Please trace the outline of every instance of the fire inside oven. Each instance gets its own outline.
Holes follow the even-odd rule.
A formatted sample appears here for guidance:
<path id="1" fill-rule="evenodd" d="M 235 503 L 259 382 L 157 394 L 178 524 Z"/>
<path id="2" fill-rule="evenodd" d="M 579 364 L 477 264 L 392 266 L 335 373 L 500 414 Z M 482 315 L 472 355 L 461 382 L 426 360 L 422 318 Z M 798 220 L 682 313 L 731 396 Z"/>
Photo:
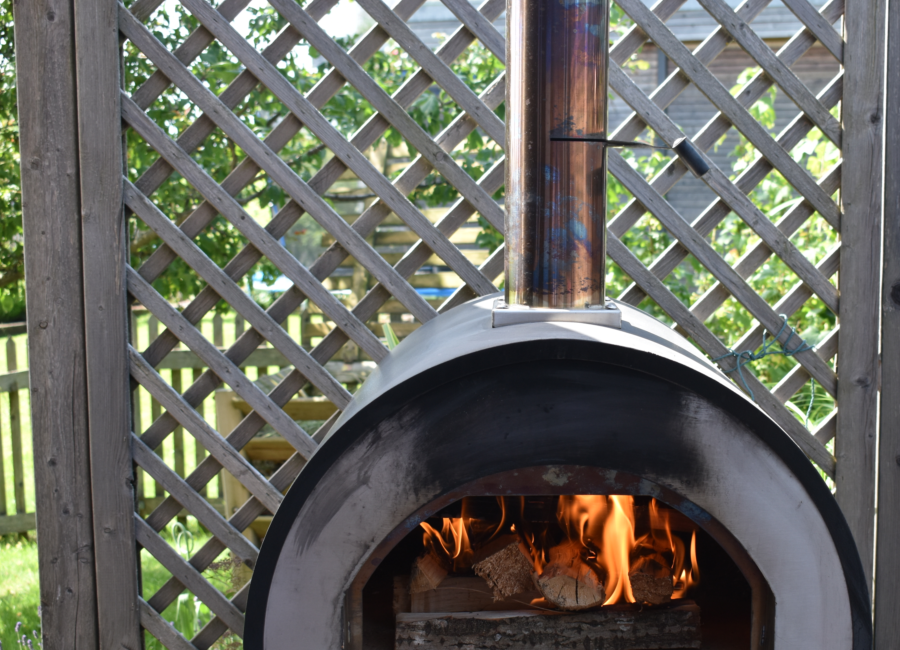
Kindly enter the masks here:
<path id="1" fill-rule="evenodd" d="M 759 644 L 763 625 L 754 626 L 752 586 L 726 551 L 695 522 L 660 500 L 646 495 L 563 495 L 466 497 L 450 504 L 409 532 L 384 559 L 361 590 L 359 604 L 350 608 L 363 615 L 348 619 L 347 639 L 361 638 L 361 646 L 371 650 L 417 648 L 556 648 L 567 639 L 578 639 L 578 647 L 613 649 L 690 648 L 743 649 Z"/>

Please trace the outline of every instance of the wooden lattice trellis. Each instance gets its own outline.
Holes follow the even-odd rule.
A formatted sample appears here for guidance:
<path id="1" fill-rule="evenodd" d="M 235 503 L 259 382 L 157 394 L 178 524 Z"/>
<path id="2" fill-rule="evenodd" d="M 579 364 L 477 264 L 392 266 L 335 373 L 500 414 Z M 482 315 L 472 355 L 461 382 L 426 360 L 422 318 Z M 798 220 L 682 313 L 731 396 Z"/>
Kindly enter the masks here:
<path id="1" fill-rule="evenodd" d="M 241 636 L 248 585 L 230 601 L 200 574 L 226 549 L 252 566 L 258 551 L 241 533 L 260 513 L 277 511 L 281 497 L 336 416 L 316 432 L 304 432 L 280 407 L 308 382 L 341 409 L 351 396 L 323 367 L 349 339 L 377 362 L 388 353 L 365 323 L 392 296 L 424 323 L 437 313 L 406 281 L 434 252 L 466 283 L 438 312 L 472 296 L 493 293 L 502 262 L 502 248 L 477 269 L 448 238 L 476 211 L 502 231 L 503 210 L 490 196 L 502 184 L 502 162 L 476 181 L 460 168 L 450 152 L 476 127 L 503 146 L 503 125 L 493 111 L 504 98 L 503 75 L 479 98 L 448 67 L 476 38 L 503 62 L 504 40 L 491 23 L 504 8 L 500 0 L 488 0 L 477 12 L 464 0 L 443 0 L 464 25 L 435 53 L 421 43 L 405 22 L 421 2 L 401 2 L 393 11 L 380 0 L 359 0 L 378 24 L 347 53 L 316 23 L 336 2 L 316 0 L 305 9 L 289 0 L 270 0 L 289 25 L 263 53 L 256 50 L 230 23 L 247 3 L 226 1 L 217 11 L 203 0 L 181 0 L 201 25 L 176 53 L 165 48 L 141 22 L 159 2 L 139 0 L 130 10 L 120 5 L 119 30 L 159 71 L 132 95 L 121 98 L 123 120 L 161 156 L 140 179 L 125 179 L 125 205 L 166 243 L 138 269 L 128 269 L 127 291 L 169 328 L 143 352 L 129 348 L 131 374 L 167 411 L 133 440 L 134 460 L 171 495 L 145 520 L 135 514 L 136 540 L 173 574 L 168 583 L 141 606 L 141 625 L 172 648 L 187 645 L 159 615 L 187 588 L 216 615 L 190 643 L 207 648 L 229 630 Z M 735 365 L 726 346 L 703 323 L 731 295 L 760 323 L 730 347 L 741 350 L 759 347 L 763 329 L 778 333 L 782 314 L 793 315 L 813 294 L 838 315 L 838 292 L 829 279 L 838 270 L 838 249 L 814 266 L 788 238 L 816 211 L 837 229 L 841 210 L 832 198 L 840 183 L 839 165 L 817 182 L 789 155 L 792 148 L 816 125 L 838 147 L 842 128 L 829 111 L 842 97 L 840 73 L 816 98 L 789 69 L 817 41 L 841 62 L 843 42 L 832 26 L 842 15 L 843 2 L 832 0 L 817 13 L 805 0 L 788 2 L 805 27 L 775 54 L 747 25 L 770 2 L 748 0 L 735 12 L 721 0 L 703 0 L 702 4 L 722 25 L 692 53 L 664 25 L 684 0 L 664 0 L 651 10 L 639 0 L 618 1 L 636 25 L 612 49 L 612 59 L 621 66 L 649 37 L 680 69 L 648 97 L 618 65 L 611 70 L 611 87 L 635 112 L 614 131 L 612 138 L 634 138 L 648 126 L 670 146 L 682 133 L 663 111 L 689 84 L 695 84 L 720 112 L 693 140 L 705 151 L 731 128 L 737 128 L 763 156 L 733 182 L 716 166 L 702 178 L 719 197 L 690 225 L 662 196 L 688 171 L 677 157 L 649 182 L 612 149 L 609 168 L 635 198 L 610 224 L 609 253 L 635 283 L 621 298 L 635 305 L 648 295 L 706 352 L 730 371 Z M 837 329 L 815 351 L 799 352 L 795 369 L 771 392 L 746 368 L 742 375 L 757 401 L 827 474 L 834 476 L 834 457 L 823 445 L 834 436 L 834 415 L 812 434 L 783 406 L 812 376 L 830 395 L 837 397 L 837 377 L 827 361 L 836 353 Z M 413 79 L 391 98 L 360 66 L 391 38 L 422 66 Z M 348 142 L 318 110 L 348 82 L 379 112 Z M 174 141 L 143 112 L 171 82 L 205 114 Z M 407 113 L 409 105 L 435 82 L 466 112 L 434 141 Z M 277 240 L 307 211 L 334 236 L 336 242 L 307 270 Z M 303 39 L 334 67 L 306 97 L 276 70 L 277 62 Z M 217 38 L 244 67 L 244 72 L 217 97 L 186 66 Z M 267 480 L 238 451 L 267 423 L 294 446 L 298 454 Z M 208 287 L 179 313 L 150 286 L 177 255 L 208 283 Z M 393 184 L 361 154 L 392 126 L 421 153 Z M 262 141 L 232 111 L 261 82 L 291 113 Z M 214 129 L 219 129 L 248 155 L 220 185 L 189 156 Z M 247 380 L 238 366 L 265 340 L 279 350 L 295 369 L 268 396 Z M 679 241 L 647 268 L 619 240 L 648 211 Z M 292 200 L 263 228 L 234 198 L 262 169 Z M 321 196 L 348 169 L 381 198 L 350 226 Z M 746 195 L 774 168 L 804 197 L 777 225 L 755 207 Z M 350 254 L 380 282 L 352 310 L 345 307 L 321 283 Z M 254 409 L 234 430 L 217 432 L 194 409 L 222 381 Z M 735 98 L 706 68 L 735 39 L 763 69 Z M 264 312 L 237 283 L 263 255 L 296 285 Z M 148 198 L 174 170 L 207 199 L 178 227 Z M 459 191 L 461 199 L 434 226 L 406 197 L 433 168 Z M 182 479 L 152 451 L 181 424 L 211 453 L 186 479 Z M 216 349 L 194 326 L 223 298 L 253 327 L 224 353 Z M 732 211 L 762 240 L 732 268 L 704 237 Z M 303 127 L 335 154 L 306 184 L 277 153 Z M 684 305 L 666 288 L 665 277 L 688 255 L 694 255 L 719 282 L 694 305 Z M 393 211 L 421 240 L 395 268 L 388 264 L 365 238 Z M 193 241 L 221 213 L 250 243 L 222 270 Z M 338 326 L 309 352 L 287 334 L 280 324 L 308 298 Z M 183 395 L 172 389 L 153 368 L 181 341 L 210 367 Z M 747 110 L 775 83 L 803 112 L 778 137 L 772 137 Z M 215 535 L 187 562 L 158 534 L 184 507 Z M 767 304 L 746 281 L 774 253 L 797 275 L 798 283 L 775 305 Z M 250 500 L 226 520 L 197 493 L 224 467 L 253 495 Z"/>
<path id="2" fill-rule="evenodd" d="M 402 0 L 391 9 L 381 0 L 357 0 L 377 24 L 346 52 L 318 24 L 339 0 L 314 0 L 305 7 L 290 0 L 268 0 L 288 25 L 260 52 L 232 25 L 251 0 L 225 0 L 217 9 L 203 0 L 179 0 L 200 24 L 174 52 L 162 44 L 145 24 L 162 0 L 136 0 L 130 7 L 120 4 L 75 19 L 108 26 L 158 70 L 131 94 L 122 90 L 114 102 L 125 125 L 160 156 L 139 178 L 125 177 L 121 198 L 130 214 L 156 233 L 163 243 L 138 269 L 125 265 L 123 284 L 131 298 L 149 311 L 167 328 L 144 349 L 130 344 L 120 366 L 165 410 L 147 428 L 129 433 L 130 457 L 116 462 L 135 463 L 169 494 L 146 518 L 133 512 L 134 538 L 123 532 L 114 548 L 143 547 L 172 574 L 164 586 L 144 601 L 134 580 L 120 578 L 126 594 L 97 582 L 101 636 L 137 639 L 126 623 L 104 626 L 118 612 L 139 610 L 140 625 L 169 648 L 209 648 L 228 632 L 241 637 L 248 584 L 229 599 L 202 574 L 226 550 L 252 568 L 259 550 L 242 532 L 261 514 L 276 512 L 287 489 L 352 396 L 325 367 L 350 341 L 377 363 L 389 352 L 368 324 L 391 299 L 422 323 L 470 298 L 493 293 L 503 266 L 503 247 L 476 266 L 451 239 L 476 214 L 503 232 L 503 208 L 491 197 L 503 184 L 503 160 L 473 179 L 452 154 L 475 128 L 503 148 L 505 127 L 495 112 L 505 97 L 503 72 L 478 96 L 453 72 L 450 65 L 477 41 L 504 62 L 505 41 L 492 23 L 505 11 L 503 0 L 486 0 L 477 10 L 465 0 L 442 0 L 463 25 L 434 52 L 422 43 L 407 23 L 425 0 Z M 790 154 L 814 127 L 839 148 L 847 137 L 830 110 L 845 97 L 843 70 L 815 96 L 790 68 L 818 42 L 843 66 L 846 46 L 834 25 L 844 16 L 844 0 L 830 0 L 818 11 L 806 0 L 784 0 L 804 26 L 776 52 L 753 32 L 751 23 L 772 0 L 746 0 L 734 11 L 722 0 L 699 0 L 720 26 L 692 52 L 665 25 L 686 0 L 661 0 L 650 9 L 640 0 L 616 0 L 634 24 L 611 48 L 610 87 L 634 112 L 610 131 L 613 139 L 634 139 L 648 128 L 669 145 L 684 134 L 665 111 L 689 85 L 698 88 L 718 112 L 691 140 L 704 152 L 735 128 L 761 156 L 733 180 L 715 165 L 702 179 L 718 197 L 691 224 L 663 196 L 689 172 L 677 156 L 649 181 L 612 149 L 608 168 L 634 197 L 609 223 L 608 254 L 634 282 L 618 298 L 635 306 L 649 296 L 702 350 L 729 372 L 736 367 L 729 351 L 758 349 L 765 332 L 781 332 L 781 343 L 792 334 L 781 325 L 814 296 L 838 317 L 844 308 L 834 281 L 842 257 L 839 245 L 814 265 L 790 239 L 816 213 L 843 236 L 842 208 L 833 198 L 841 185 L 841 162 L 816 180 Z M 745 367 L 741 383 L 828 477 L 836 477 L 836 459 L 825 446 L 837 433 L 837 409 L 811 432 L 784 405 L 811 379 L 837 400 L 839 380 L 831 362 L 838 352 L 838 328 L 814 349 L 797 353 L 792 371 L 770 391 Z M 391 40 L 420 66 L 391 96 L 361 66 Z M 322 114 L 321 108 L 349 83 L 376 112 L 349 140 Z M 314 263 L 305 267 L 278 241 L 306 213 L 323 226 L 334 241 Z M 276 67 L 301 41 L 314 48 L 332 67 L 307 94 L 300 93 Z M 408 113 L 410 106 L 436 83 L 463 112 L 434 139 Z M 174 85 L 203 115 L 174 139 L 147 115 L 147 108 Z M 297 451 L 269 477 L 263 476 L 239 451 L 267 424 Z M 649 40 L 678 68 L 648 96 L 621 67 Z M 461 279 L 463 285 L 436 308 L 416 291 L 409 279 L 435 255 Z M 707 68 L 734 41 L 762 68 L 734 97 Z M 363 154 L 390 129 L 402 134 L 419 155 L 392 181 Z M 224 91 L 216 95 L 189 67 L 216 40 L 243 69 Z M 334 154 L 305 182 L 278 153 L 304 128 Z M 774 170 L 803 198 L 775 224 L 747 196 Z M 223 134 L 247 156 L 219 183 L 191 157 L 215 131 Z M 643 263 L 621 240 L 647 214 L 658 220 L 676 241 L 650 264 Z M 152 285 L 180 257 L 207 286 L 181 309 L 168 303 Z M 187 589 L 216 615 L 193 639 L 185 639 L 160 614 Z M 217 431 L 198 408 L 223 383 L 253 409 L 232 431 Z M 294 369 L 267 395 L 240 368 L 263 343 L 273 346 Z M 263 172 L 291 199 L 263 226 L 236 198 Z M 322 197 L 348 171 L 378 197 L 351 224 Z M 263 139 L 241 119 L 238 107 L 262 84 L 288 112 Z M 197 240 L 221 214 L 248 242 L 222 269 L 206 256 Z M 294 284 L 265 310 L 250 298 L 240 285 L 264 257 Z M 316 431 L 306 431 L 282 409 L 305 386 L 318 391 L 339 409 Z M 184 478 L 153 450 L 182 426 L 209 454 Z M 432 171 L 457 190 L 460 198 L 434 223 L 407 198 Z M 800 114 L 774 137 L 748 111 L 774 84 L 796 104 Z M 732 212 L 758 240 L 733 266 L 708 242 L 708 235 Z M 154 203 L 153 195 L 176 172 L 204 198 L 178 225 Z M 694 304 L 684 304 L 667 286 L 667 277 L 690 255 L 717 280 Z M 287 333 L 283 324 L 308 299 L 336 326 L 309 350 Z M 214 535 L 186 560 L 159 533 L 185 509 Z M 340 301 L 323 283 L 350 257 L 377 281 L 353 306 Z M 219 349 L 198 326 L 223 299 L 249 326 L 227 350 Z M 393 266 L 372 246 L 371 233 L 393 214 L 419 239 Z M 775 255 L 795 274 L 796 283 L 772 305 L 757 293 L 747 280 Z M 735 299 L 757 322 L 736 341 L 721 341 L 705 324 L 728 299 Z M 167 382 L 158 370 L 165 357 L 183 344 L 208 367 L 184 390 Z M 221 515 L 204 496 L 208 485 L 222 470 L 231 474 L 252 496 L 235 511 Z M 99 61 L 97 79 L 116 75 L 106 47 L 78 62 L 80 79 Z M 82 153 L 92 132 L 81 125 Z M 104 508 L 94 497 L 95 520 Z M 81 97 L 80 110 L 92 103 Z"/>

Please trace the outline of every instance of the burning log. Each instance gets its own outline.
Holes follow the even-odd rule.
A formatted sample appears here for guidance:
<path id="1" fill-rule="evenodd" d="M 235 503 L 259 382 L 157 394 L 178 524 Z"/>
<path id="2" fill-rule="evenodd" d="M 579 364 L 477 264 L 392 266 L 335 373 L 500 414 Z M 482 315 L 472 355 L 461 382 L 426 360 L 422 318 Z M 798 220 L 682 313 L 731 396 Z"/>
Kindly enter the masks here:
<path id="1" fill-rule="evenodd" d="M 409 593 L 413 594 L 436 589 L 447 576 L 450 568 L 435 552 L 431 551 L 417 559 L 413 565 L 410 577 L 410 582 Z"/>
<path id="2" fill-rule="evenodd" d="M 544 567 L 536 581 L 539 589 L 546 600 L 553 605 L 563 610 L 570 611 L 582 610 L 602 604 L 606 598 L 603 580 L 590 565 L 586 563 L 581 554 L 586 550 L 583 546 L 573 541 L 567 541 L 549 550 L 550 560 Z"/>
<path id="3" fill-rule="evenodd" d="M 636 602 L 643 602 L 655 605 L 659 605 L 667 602 L 671 599 L 674 589 L 674 581 L 669 569 L 653 559 L 648 559 L 642 562 L 629 575 L 632 591 Z"/>
<path id="4" fill-rule="evenodd" d="M 531 561 L 526 555 L 526 551 L 520 548 L 519 543 L 515 542 L 509 544 L 499 551 L 474 565 L 473 569 L 477 575 L 485 579 L 492 589 L 495 602 L 529 590 L 534 589 L 533 572 L 533 566 Z"/>
<path id="5" fill-rule="evenodd" d="M 396 619 L 395 650 L 430 650 L 466 648 L 470 650 L 513 650 L 519 648 L 534 650 L 557 650 L 561 648 L 590 648 L 594 650 L 632 650 L 701 648 L 700 610 L 695 604 L 685 604 L 677 607 L 644 609 L 632 606 L 627 608 L 605 608 L 588 612 L 569 613 L 526 611 L 470 612 L 435 614 L 399 614 Z"/>

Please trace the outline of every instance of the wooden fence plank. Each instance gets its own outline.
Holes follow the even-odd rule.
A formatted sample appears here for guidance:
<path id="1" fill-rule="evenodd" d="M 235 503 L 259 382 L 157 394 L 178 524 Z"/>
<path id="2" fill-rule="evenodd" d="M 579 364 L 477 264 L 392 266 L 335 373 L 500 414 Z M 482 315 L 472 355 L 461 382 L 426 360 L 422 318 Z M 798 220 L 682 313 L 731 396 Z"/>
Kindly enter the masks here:
<path id="1" fill-rule="evenodd" d="M 881 404 L 879 442 L 878 506 L 875 591 L 875 650 L 894 650 L 900 637 L 900 550 L 900 423 L 900 109 L 900 7 L 895 3 L 889 3 L 888 11 L 886 112 L 885 121 L 884 212 L 881 351 L 882 355 Z"/>
<path id="2" fill-rule="evenodd" d="M 131 519 L 134 506 L 133 469 L 130 448 L 130 382 L 127 357 L 128 312 L 124 270 L 127 265 L 126 226 L 122 196 L 123 140 L 119 126 L 121 118 L 118 6 L 114 0 L 87 0 L 75 3 L 76 65 L 78 108 L 85 319 L 85 338 L 92 493 L 100 649 L 141 647 L 137 551 Z"/>
<path id="3" fill-rule="evenodd" d="M 250 216 L 234 198 L 223 191 L 208 174 L 183 151 L 129 99 L 123 100 L 123 118 L 152 146 L 159 152 L 239 230 L 293 282 L 312 298 L 337 323 L 344 329 L 376 360 L 383 358 L 387 350 L 332 294 L 269 233 Z M 166 230 L 171 233 L 167 240 L 158 227 L 153 227 L 147 220 L 159 210 L 129 181 L 126 188 L 126 197 L 130 207 L 187 262 L 184 246 L 193 246 L 198 254 L 204 255 L 183 232 L 160 213 L 170 226 Z M 288 343 L 278 346 L 290 353 L 290 337 L 282 336 L 283 330 L 277 323 L 273 323 L 274 329 L 267 328 L 267 339 L 281 338 Z M 229 303 L 247 318 L 251 318 L 230 298 Z M 177 249 L 171 237 L 178 237 L 181 248 Z M 228 278 L 224 271 L 216 267 L 217 275 Z M 416 294 L 416 299 L 427 306 L 427 302 Z M 141 210 L 137 203 L 146 204 L 147 209 Z M 312 369 L 311 378 L 315 378 L 317 370 Z M 206 281 L 212 286 L 216 284 L 206 277 Z M 387 265 L 384 259 L 379 257 L 382 264 Z M 221 296 L 222 288 L 216 287 Z"/>
<path id="4" fill-rule="evenodd" d="M 35 529 L 36 525 L 36 518 L 35 513 L 20 513 L 14 515 L 0 516 L 0 536 L 10 534 L 23 533 Z"/>
<path id="5" fill-rule="evenodd" d="M 37 517 L 42 647 L 46 650 L 95 650 L 98 646 L 98 632 L 88 436 L 81 231 L 74 17 L 72 0 L 48 0 L 12 4 L 15 17 L 16 66 L 25 260 L 33 452 Z"/>
<path id="6" fill-rule="evenodd" d="M 884 0 L 847 0 L 844 24 L 845 34 L 844 61 L 845 73 L 842 118 L 844 130 L 841 239 L 841 332 L 838 354 L 838 366 L 841 378 L 838 389 L 837 433 L 835 439 L 836 473 L 836 496 L 857 542 L 870 589 L 873 566 L 876 438 L 879 359 L 880 277 L 882 193 L 882 154 L 885 6 Z"/>
<path id="7" fill-rule="evenodd" d="M 18 515 L 26 512 L 25 494 L 24 464 L 22 442 L 20 403 L 18 385 L 14 385 L 8 394 L 10 427 L 11 449 L 13 465 L 14 493 L 15 510 Z M 8 337 L 6 346 L 8 371 L 16 371 L 18 367 L 15 342 L 12 337 Z"/>
<path id="8" fill-rule="evenodd" d="M 282 328 L 218 268 L 192 241 L 179 237 L 180 231 L 146 199 L 128 183 L 127 193 L 129 205 L 156 229 L 164 234 L 164 239 L 185 258 L 192 267 L 239 311 L 252 321 L 254 328 L 277 346 L 291 363 L 309 377 L 320 390 L 342 408 L 349 402 L 350 395 L 320 364 L 288 337 Z M 157 307 L 153 310 L 178 333 L 180 338 L 214 370 L 220 379 L 229 383 L 228 372 L 239 372 L 235 366 L 209 342 L 176 311 L 167 304 L 161 296 L 133 270 L 129 270 L 129 284 L 133 285 L 133 295 L 137 296 L 137 291 L 143 288 L 140 299 Z M 230 377 L 230 385 L 239 380 L 233 373 Z M 286 436 L 290 435 L 291 427 L 287 427 Z M 279 417 L 273 414 L 268 419 Z"/>
<path id="9" fill-rule="evenodd" d="M 6 488 L 5 465 L 4 456 L 3 433 L 2 427 L 0 429 L 0 518 L 1 518 L 7 515 L 7 499 Z"/>

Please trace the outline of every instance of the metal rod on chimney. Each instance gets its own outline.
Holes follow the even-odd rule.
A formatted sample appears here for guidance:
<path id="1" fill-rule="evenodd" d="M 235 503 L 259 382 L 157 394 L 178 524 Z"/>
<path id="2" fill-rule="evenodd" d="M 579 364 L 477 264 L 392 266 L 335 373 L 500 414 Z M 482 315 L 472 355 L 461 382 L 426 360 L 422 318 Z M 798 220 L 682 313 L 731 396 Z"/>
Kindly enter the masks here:
<path id="1" fill-rule="evenodd" d="M 508 155 L 506 169 L 506 301 L 511 305 L 573 309 L 604 306 L 606 191 L 606 145 L 595 142 L 550 140 L 554 138 L 589 136 L 595 139 L 607 137 L 609 0 L 507 0 L 507 53 L 508 75 L 506 109 Z"/>

